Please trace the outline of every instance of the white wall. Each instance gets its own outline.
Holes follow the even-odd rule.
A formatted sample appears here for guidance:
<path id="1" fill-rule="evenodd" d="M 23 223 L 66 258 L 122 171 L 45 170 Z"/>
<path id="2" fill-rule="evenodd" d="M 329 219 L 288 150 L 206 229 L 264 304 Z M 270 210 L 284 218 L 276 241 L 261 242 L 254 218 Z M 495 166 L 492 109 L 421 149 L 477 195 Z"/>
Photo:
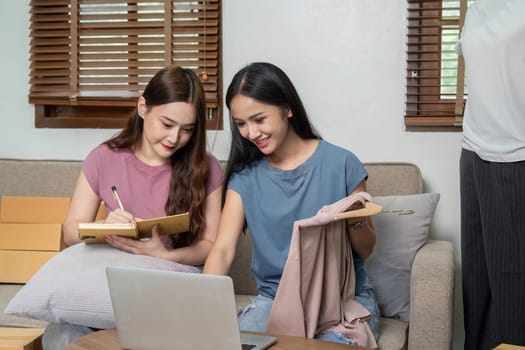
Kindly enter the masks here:
<path id="1" fill-rule="evenodd" d="M 315 125 L 325 139 L 353 151 L 364 161 L 405 161 L 418 163 L 425 178 L 425 190 L 442 193 L 433 224 L 432 237 L 452 241 L 456 248 L 456 262 L 459 269 L 459 185 L 458 162 L 461 133 L 412 133 L 404 131 L 405 17 L 406 4 L 404 0 L 370 0 L 364 1 L 316 0 L 223 0 L 223 60 L 225 90 L 233 74 L 244 65 L 253 61 L 270 61 L 283 68 L 294 82 Z M 0 76 L 3 80 L 0 93 L 0 157 L 56 159 L 83 159 L 90 149 L 110 136 L 116 130 L 88 130 L 34 129 L 33 107 L 27 103 L 28 83 L 28 1 L 4 0 L 0 2 L 0 33 L 1 37 Z M 226 159 L 229 145 L 229 125 L 226 117 L 225 131 L 208 133 L 211 151 L 220 159 Z M 460 349 L 463 337 L 459 281 L 456 277 L 455 348 Z"/>

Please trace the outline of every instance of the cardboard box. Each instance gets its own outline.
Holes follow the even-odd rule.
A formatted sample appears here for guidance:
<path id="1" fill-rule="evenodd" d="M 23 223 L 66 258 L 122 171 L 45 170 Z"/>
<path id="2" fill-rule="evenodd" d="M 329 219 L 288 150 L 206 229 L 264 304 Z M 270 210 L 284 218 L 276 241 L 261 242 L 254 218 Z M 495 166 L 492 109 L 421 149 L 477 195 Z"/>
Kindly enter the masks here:
<path id="1" fill-rule="evenodd" d="M 66 197 L 27 197 L 3 196 L 0 211 L 0 222 L 11 223 L 63 223 L 69 209 L 70 203 L 70 198 Z"/>
<path id="2" fill-rule="evenodd" d="M 42 328 L 24 328 L 0 327 L 0 350 L 42 350 L 41 340 L 44 329 Z"/>
<path id="3" fill-rule="evenodd" d="M 35 251 L 5 250 L 0 250 L 0 282 L 5 283 L 25 283 L 51 258 L 59 252 Z"/>
<path id="4" fill-rule="evenodd" d="M 70 197 L 35 197 L 3 196 L 1 200 L 0 213 L 0 283 L 25 283 L 52 257 L 66 247 L 62 235 L 62 226 L 70 206 Z M 102 220 L 105 216 L 105 208 L 102 203 L 98 211 L 96 220 Z"/>
<path id="5" fill-rule="evenodd" d="M 0 250 L 24 250 L 47 251 L 59 251 L 63 248 L 62 237 L 62 225 L 57 223 L 49 224 L 17 223 L 6 223 L 0 222 Z"/>

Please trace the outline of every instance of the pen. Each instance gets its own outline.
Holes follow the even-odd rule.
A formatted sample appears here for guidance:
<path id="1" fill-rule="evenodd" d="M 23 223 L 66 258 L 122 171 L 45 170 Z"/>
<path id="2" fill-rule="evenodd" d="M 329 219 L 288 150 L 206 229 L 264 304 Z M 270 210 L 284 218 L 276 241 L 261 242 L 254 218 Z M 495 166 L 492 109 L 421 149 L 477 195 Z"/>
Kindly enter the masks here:
<path id="1" fill-rule="evenodd" d="M 121 210 L 125 210 L 118 194 L 116 186 L 112 186 L 111 189 L 114 197 L 117 203 Z"/>

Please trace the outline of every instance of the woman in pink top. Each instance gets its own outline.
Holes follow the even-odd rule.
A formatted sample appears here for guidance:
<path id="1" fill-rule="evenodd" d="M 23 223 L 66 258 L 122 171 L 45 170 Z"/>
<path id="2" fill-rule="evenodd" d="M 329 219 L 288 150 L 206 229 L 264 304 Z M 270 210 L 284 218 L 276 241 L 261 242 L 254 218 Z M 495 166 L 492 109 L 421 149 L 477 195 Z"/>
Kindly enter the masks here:
<path id="1" fill-rule="evenodd" d="M 77 229 L 78 223 L 94 221 L 100 203 L 104 202 L 107 215 L 104 221 L 108 223 L 121 223 L 190 211 L 190 232 L 172 237 L 160 237 L 155 229 L 149 241 L 138 241 L 124 237 L 110 236 L 106 241 L 115 247 L 132 253 L 162 258 L 185 264 L 196 265 L 203 264 L 215 239 L 221 207 L 222 174 L 217 160 L 206 152 L 205 105 L 203 89 L 198 77 L 190 70 L 177 67 L 168 67 L 158 72 L 150 81 L 137 101 L 137 107 L 130 117 L 127 126 L 119 133 L 90 152 L 85 161 L 74 192 L 70 208 L 64 223 L 64 240 L 69 245 L 80 242 Z M 117 188 L 124 209 L 120 208 L 112 193 L 113 185 Z"/>
<path id="2" fill-rule="evenodd" d="M 136 110 L 131 115 L 126 127 L 115 136 L 93 149 L 85 159 L 72 199 L 69 211 L 63 225 L 64 240 L 69 246 L 80 242 L 77 227 L 80 222 L 94 222 L 100 203 L 104 202 L 107 215 L 103 221 L 107 223 L 122 223 L 185 212 L 190 212 L 190 232 L 171 236 L 160 236 L 155 226 L 150 240 L 144 241 L 110 235 L 106 240 L 112 246 L 130 253 L 157 257 L 188 265 L 199 265 L 203 264 L 215 239 L 221 210 L 223 176 L 217 159 L 206 152 L 206 119 L 205 96 L 200 80 L 193 71 L 179 67 L 168 67 L 157 72 L 146 86 L 142 95 L 138 98 Z M 76 338 L 94 330 L 80 325 L 51 323 L 46 329 L 43 340 L 44 350 L 61 349 Z M 117 188 L 121 203 L 113 198 L 112 186 Z"/>

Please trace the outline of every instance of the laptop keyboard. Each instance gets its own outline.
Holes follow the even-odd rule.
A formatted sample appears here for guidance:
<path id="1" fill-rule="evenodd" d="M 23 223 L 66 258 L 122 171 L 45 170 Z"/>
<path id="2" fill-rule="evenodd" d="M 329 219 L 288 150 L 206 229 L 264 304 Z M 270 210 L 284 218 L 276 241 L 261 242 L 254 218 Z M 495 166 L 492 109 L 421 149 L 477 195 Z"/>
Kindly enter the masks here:
<path id="1" fill-rule="evenodd" d="M 242 350 L 250 350 L 256 347 L 256 345 L 250 344 L 241 344 L 242 346 Z"/>

